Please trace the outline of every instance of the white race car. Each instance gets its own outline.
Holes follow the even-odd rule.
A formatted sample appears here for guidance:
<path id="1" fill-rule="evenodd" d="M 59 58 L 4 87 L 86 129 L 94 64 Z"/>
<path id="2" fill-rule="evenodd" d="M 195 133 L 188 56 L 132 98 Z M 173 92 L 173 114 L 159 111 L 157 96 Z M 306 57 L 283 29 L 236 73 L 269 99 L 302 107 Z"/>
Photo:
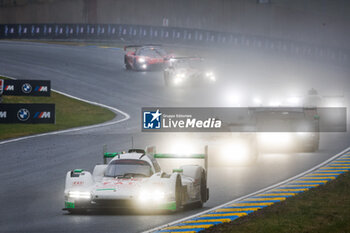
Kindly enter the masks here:
<path id="1" fill-rule="evenodd" d="M 166 86 L 174 86 L 199 85 L 207 83 L 208 84 L 212 84 L 216 82 L 216 77 L 212 70 L 207 70 L 207 65 L 205 63 L 203 58 L 195 57 L 174 57 L 169 59 L 168 66 L 164 71 L 164 80 Z"/>
<path id="2" fill-rule="evenodd" d="M 67 172 L 66 177 L 64 196 L 65 198 L 65 208 L 62 209 L 73 213 L 80 212 L 92 209 L 136 208 L 143 209 L 161 209 L 165 210 L 176 211 L 186 205 L 193 204 L 193 206 L 201 206 L 209 199 L 209 190 L 207 187 L 207 170 L 208 158 L 206 145 L 204 154 L 187 154 L 183 155 L 171 154 L 162 154 L 150 153 L 155 150 L 154 146 L 145 150 L 135 149 L 128 150 L 128 153 L 123 152 L 117 153 L 110 153 L 104 152 L 104 165 L 96 165 L 92 173 L 81 169 L 77 169 Z M 205 168 L 198 165 L 184 165 L 168 174 L 161 170 L 157 158 L 162 159 L 172 159 L 185 161 L 187 159 L 204 159 Z"/>

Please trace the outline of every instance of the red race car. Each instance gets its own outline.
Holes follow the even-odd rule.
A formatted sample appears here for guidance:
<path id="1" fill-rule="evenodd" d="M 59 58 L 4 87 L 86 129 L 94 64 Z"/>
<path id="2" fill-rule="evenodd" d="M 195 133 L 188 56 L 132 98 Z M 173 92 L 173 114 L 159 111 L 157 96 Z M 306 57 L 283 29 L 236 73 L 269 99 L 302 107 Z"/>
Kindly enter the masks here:
<path id="1" fill-rule="evenodd" d="M 161 45 L 154 45 L 130 45 L 124 47 L 125 55 L 124 57 L 125 67 L 128 70 L 137 70 L 139 71 L 157 69 L 161 69 L 165 68 L 171 55 L 166 52 Z"/>

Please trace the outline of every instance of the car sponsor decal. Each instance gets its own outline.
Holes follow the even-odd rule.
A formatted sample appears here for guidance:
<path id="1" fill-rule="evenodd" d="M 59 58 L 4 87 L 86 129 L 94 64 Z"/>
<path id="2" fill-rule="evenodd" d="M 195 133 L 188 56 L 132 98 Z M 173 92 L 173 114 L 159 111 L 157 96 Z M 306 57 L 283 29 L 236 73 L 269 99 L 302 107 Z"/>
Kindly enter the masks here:
<path id="1" fill-rule="evenodd" d="M 96 189 L 114 189 L 118 187 L 116 186 L 122 186 L 126 185 L 131 186 L 140 185 L 140 181 L 143 181 L 143 179 L 137 178 L 134 178 L 130 179 L 116 179 L 108 181 L 103 181 L 99 184 L 96 185 Z"/>
<path id="2" fill-rule="evenodd" d="M 72 185 L 75 186 L 80 186 L 84 185 L 84 182 L 82 181 L 76 181 L 72 182 Z"/>

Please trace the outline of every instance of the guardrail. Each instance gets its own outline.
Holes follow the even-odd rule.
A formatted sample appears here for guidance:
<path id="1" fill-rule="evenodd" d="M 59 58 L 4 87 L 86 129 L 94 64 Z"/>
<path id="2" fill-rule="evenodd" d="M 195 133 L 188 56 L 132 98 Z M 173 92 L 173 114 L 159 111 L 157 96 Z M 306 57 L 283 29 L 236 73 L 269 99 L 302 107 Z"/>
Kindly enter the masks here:
<path id="1" fill-rule="evenodd" d="M 238 33 L 221 32 L 197 29 L 140 25 L 116 24 L 2 24 L 0 27 L 0 39 L 67 39 L 72 40 L 76 39 L 91 40 L 113 40 L 136 41 L 148 42 L 147 41 L 166 43 L 197 45 L 214 45 L 235 47 L 277 52 L 291 55 L 304 57 L 324 61 L 329 61 L 342 64 L 348 64 L 350 55 L 349 50 L 338 48 L 326 47 L 300 42 L 270 38 L 262 36 L 246 35 Z"/>

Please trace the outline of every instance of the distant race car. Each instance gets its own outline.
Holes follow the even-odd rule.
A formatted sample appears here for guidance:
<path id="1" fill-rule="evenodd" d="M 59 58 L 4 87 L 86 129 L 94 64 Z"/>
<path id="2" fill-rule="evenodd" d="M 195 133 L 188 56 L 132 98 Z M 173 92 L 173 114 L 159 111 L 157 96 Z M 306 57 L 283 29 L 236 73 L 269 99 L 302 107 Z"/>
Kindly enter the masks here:
<path id="1" fill-rule="evenodd" d="M 203 58 L 195 57 L 175 57 L 169 59 L 168 67 L 164 71 L 164 80 L 166 86 L 181 86 L 188 85 L 192 84 L 197 85 L 205 83 L 213 83 L 216 81 L 216 77 L 212 70 L 208 70 L 205 63 Z"/>
<path id="2" fill-rule="evenodd" d="M 124 47 L 125 55 L 124 57 L 125 67 L 128 70 L 139 70 L 137 71 L 156 69 L 162 69 L 165 67 L 168 60 L 171 56 L 171 54 L 169 54 L 163 49 L 161 45 L 130 45 Z"/>
<path id="3" fill-rule="evenodd" d="M 77 169 L 67 172 L 66 176 L 64 196 L 65 198 L 65 206 L 64 210 L 75 213 L 93 209 L 110 209 L 127 208 L 152 209 L 176 211 L 186 205 L 191 204 L 198 207 L 203 205 L 209 198 L 209 190 L 207 187 L 207 163 L 208 165 L 207 146 L 205 149 L 205 154 L 184 155 L 170 154 L 152 154 L 151 151 L 155 151 L 154 147 L 147 148 L 148 154 L 145 150 L 137 149 L 130 149 L 127 153 L 123 152 L 117 153 L 110 153 L 104 152 L 104 165 L 96 165 L 92 173 L 81 169 Z M 189 158 L 196 159 L 203 159 L 205 168 L 198 165 L 184 165 L 168 174 L 162 171 L 156 159 L 167 160 L 171 158 L 184 161 Z"/>

